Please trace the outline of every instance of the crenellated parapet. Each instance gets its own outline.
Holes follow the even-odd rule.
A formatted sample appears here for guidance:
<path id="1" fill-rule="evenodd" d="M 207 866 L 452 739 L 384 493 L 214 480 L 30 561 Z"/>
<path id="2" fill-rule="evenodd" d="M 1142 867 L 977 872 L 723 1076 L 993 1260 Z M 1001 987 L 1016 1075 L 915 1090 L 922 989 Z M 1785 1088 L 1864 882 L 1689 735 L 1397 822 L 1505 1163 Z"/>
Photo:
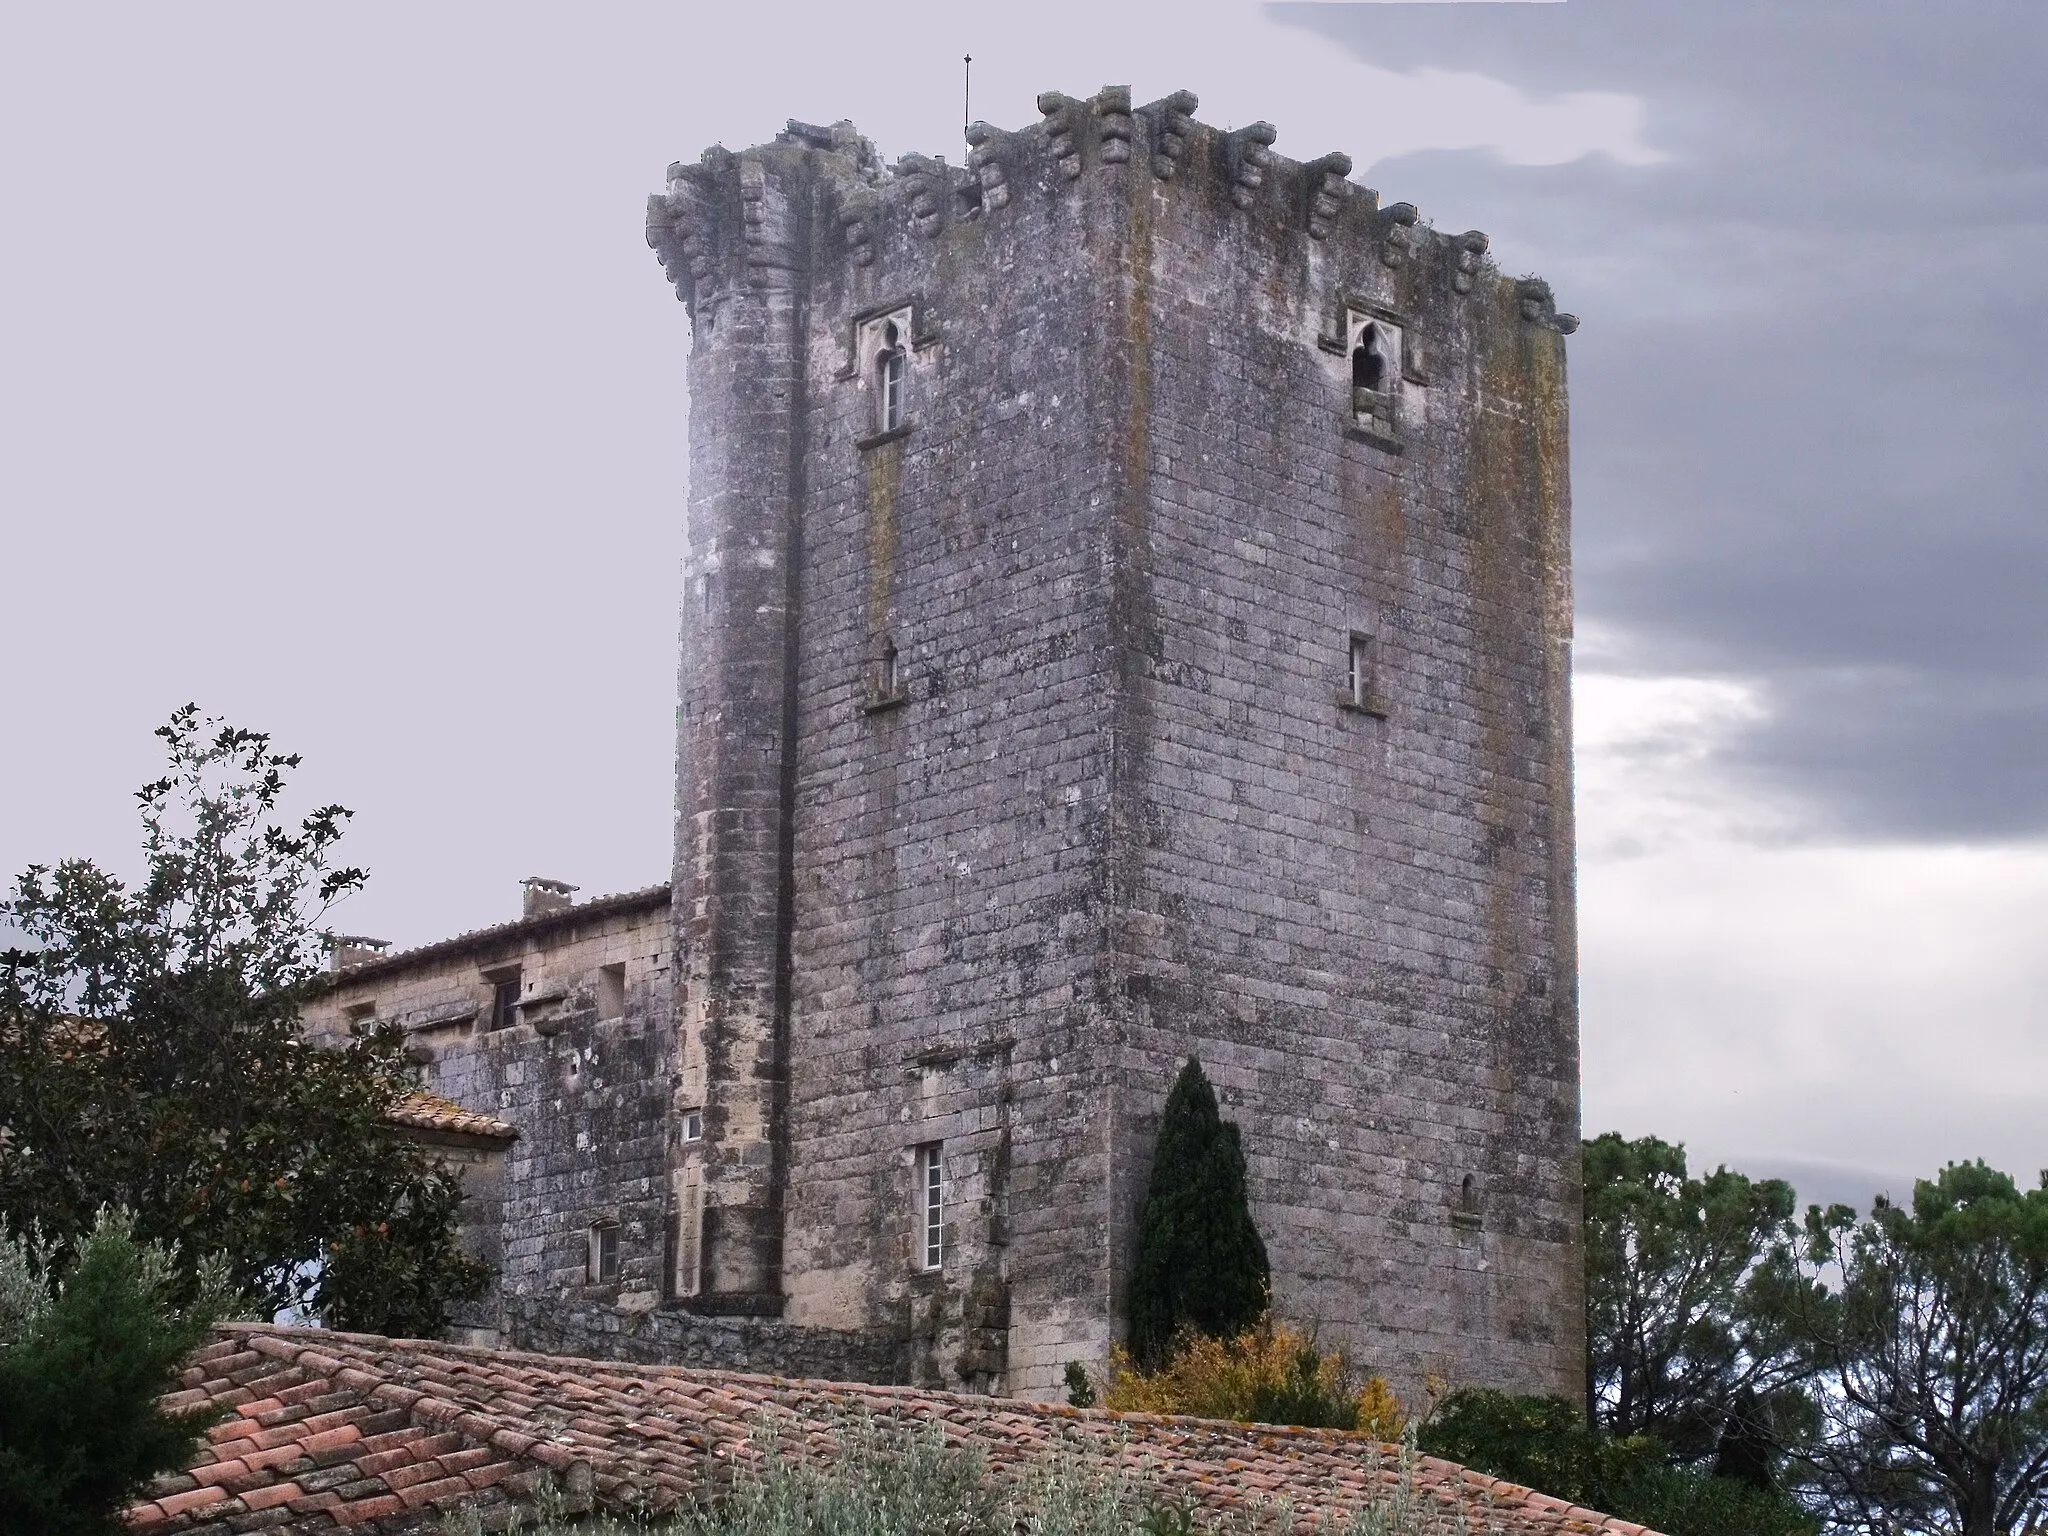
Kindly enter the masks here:
<path id="1" fill-rule="evenodd" d="M 1186 90 L 1134 107 L 1128 87 L 1110 85 L 1085 100 L 1050 90 L 1036 98 L 1041 120 L 1012 130 L 980 120 L 967 126 L 964 165 L 912 152 L 887 168 L 850 122 L 821 127 L 794 122 L 771 143 L 736 153 L 713 147 L 695 164 L 671 165 L 666 189 L 648 199 L 647 236 L 679 297 L 694 310 L 741 285 L 774 289 L 805 265 L 823 276 L 835 265 L 869 268 L 894 238 L 934 242 L 979 221 L 1015 218 L 1035 201 L 1133 195 L 1133 185 L 1151 185 L 1158 196 L 1213 202 L 1221 214 L 1275 243 L 1298 239 L 1304 247 L 1352 243 L 1391 272 L 1422 262 L 1456 296 L 1472 295 L 1497 282 L 1483 232 L 1439 233 L 1408 202 L 1381 203 L 1378 192 L 1352 182 L 1353 159 L 1338 151 L 1299 161 L 1276 152 L 1277 128 L 1264 120 L 1226 132 L 1196 120 L 1197 97 Z M 1526 323 L 1567 332 L 1573 327 L 1543 290 L 1515 291 Z M 825 235 L 807 242 L 803 225 L 814 216 Z"/>

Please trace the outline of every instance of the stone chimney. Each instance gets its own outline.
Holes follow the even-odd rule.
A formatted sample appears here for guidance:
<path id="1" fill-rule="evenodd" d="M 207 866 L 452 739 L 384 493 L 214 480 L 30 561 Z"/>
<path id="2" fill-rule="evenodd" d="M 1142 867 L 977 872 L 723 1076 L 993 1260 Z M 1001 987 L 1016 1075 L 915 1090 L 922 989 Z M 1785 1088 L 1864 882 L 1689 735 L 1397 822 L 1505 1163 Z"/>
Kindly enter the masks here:
<path id="1" fill-rule="evenodd" d="M 324 936 L 327 953 L 327 970 L 337 972 L 375 960 L 390 946 L 391 941 L 356 935 L 329 934 Z"/>
<path id="2" fill-rule="evenodd" d="M 573 904 L 573 894 L 579 887 L 561 881 L 540 877 L 528 877 L 521 882 L 523 893 L 522 917 L 526 918 L 569 909 Z"/>

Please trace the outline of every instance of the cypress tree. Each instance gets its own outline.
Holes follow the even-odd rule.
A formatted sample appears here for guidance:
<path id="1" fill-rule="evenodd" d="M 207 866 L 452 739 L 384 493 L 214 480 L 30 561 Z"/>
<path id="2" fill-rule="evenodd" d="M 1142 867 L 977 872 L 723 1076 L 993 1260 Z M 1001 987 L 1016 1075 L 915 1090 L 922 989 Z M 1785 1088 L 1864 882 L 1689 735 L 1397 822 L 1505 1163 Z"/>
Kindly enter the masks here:
<path id="1" fill-rule="evenodd" d="M 1131 1350 L 1141 1368 L 1155 1369 L 1164 1362 L 1176 1332 L 1185 1326 L 1214 1337 L 1230 1337 L 1255 1323 L 1266 1309 L 1270 1275 L 1268 1257 L 1248 1208 L 1245 1160 L 1236 1125 L 1221 1120 L 1215 1095 L 1198 1062 L 1191 1057 L 1177 1078 L 1163 1112 L 1147 1193 L 1139 1223 L 1136 1264 L 1130 1298 Z"/>

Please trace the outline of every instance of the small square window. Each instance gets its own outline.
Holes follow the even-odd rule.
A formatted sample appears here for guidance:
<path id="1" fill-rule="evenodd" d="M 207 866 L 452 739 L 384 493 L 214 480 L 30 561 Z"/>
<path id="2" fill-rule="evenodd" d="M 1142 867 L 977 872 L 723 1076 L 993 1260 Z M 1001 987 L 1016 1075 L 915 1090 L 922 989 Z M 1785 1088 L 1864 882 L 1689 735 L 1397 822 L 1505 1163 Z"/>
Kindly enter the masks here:
<path id="1" fill-rule="evenodd" d="M 903 670 L 897 645 L 888 633 L 876 635 L 870 645 L 866 696 L 863 707 L 867 713 L 873 714 L 890 710 L 906 703 L 908 698 L 904 685 Z"/>
<path id="2" fill-rule="evenodd" d="M 684 1143 L 691 1143 L 701 1141 L 703 1137 L 703 1115 L 700 1108 L 684 1111 L 681 1118 L 681 1138 Z"/>
<path id="3" fill-rule="evenodd" d="M 615 1284 L 619 1276 L 619 1228 L 615 1222 L 600 1222 L 589 1228 L 586 1282 L 592 1284 Z"/>

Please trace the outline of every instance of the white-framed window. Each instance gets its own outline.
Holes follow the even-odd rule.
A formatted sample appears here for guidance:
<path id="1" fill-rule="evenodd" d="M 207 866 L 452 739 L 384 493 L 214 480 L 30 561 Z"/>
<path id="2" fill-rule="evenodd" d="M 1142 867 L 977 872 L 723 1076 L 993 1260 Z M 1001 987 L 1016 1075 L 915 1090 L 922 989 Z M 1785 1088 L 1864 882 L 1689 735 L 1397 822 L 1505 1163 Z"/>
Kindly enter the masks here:
<path id="1" fill-rule="evenodd" d="M 619 1277 L 619 1228 L 616 1222 L 601 1221 L 589 1227 L 586 1269 L 586 1284 L 615 1284 Z"/>
<path id="2" fill-rule="evenodd" d="M 878 430 L 891 431 L 903 425 L 906 418 L 907 386 L 907 348 L 899 325 L 892 320 L 884 323 L 882 339 L 883 345 L 877 357 L 877 381 L 879 405 Z"/>
<path id="3" fill-rule="evenodd" d="M 1353 707 L 1362 709 L 1368 707 L 1372 692 L 1372 637 L 1353 632 L 1349 637 L 1346 689 Z"/>
<path id="4" fill-rule="evenodd" d="M 916 1156 L 918 1262 L 921 1269 L 937 1270 L 943 1267 L 944 1255 L 945 1161 L 943 1143 L 934 1142 L 918 1147 Z"/>
<path id="5" fill-rule="evenodd" d="M 863 321 L 857 330 L 855 367 L 863 388 L 871 395 L 871 432 L 878 436 L 896 433 L 911 425 L 913 306 L 909 304 Z"/>
<path id="6" fill-rule="evenodd" d="M 691 1109 L 683 1112 L 681 1118 L 681 1138 L 684 1143 L 691 1143 L 701 1141 L 703 1137 L 703 1114 L 701 1109 Z"/>

